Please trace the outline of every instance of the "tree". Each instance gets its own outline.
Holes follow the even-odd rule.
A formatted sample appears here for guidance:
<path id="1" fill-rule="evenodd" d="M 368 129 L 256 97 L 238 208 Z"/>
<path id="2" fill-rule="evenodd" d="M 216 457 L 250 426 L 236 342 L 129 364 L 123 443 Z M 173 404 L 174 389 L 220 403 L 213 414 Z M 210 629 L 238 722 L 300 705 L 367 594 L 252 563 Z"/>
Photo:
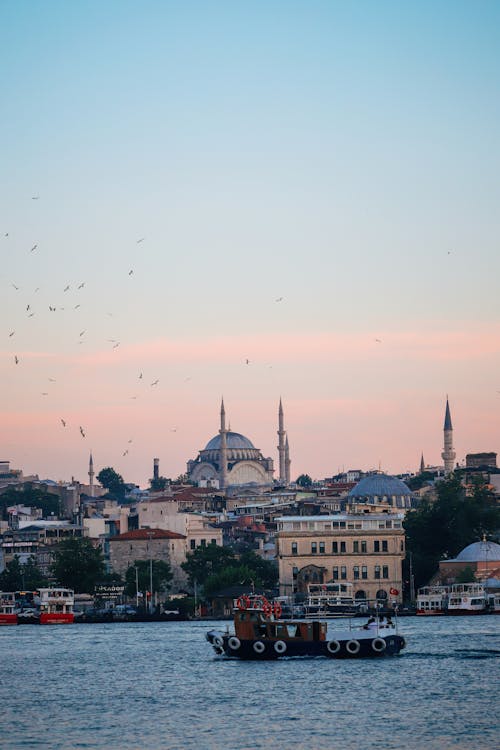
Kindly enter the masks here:
<path id="1" fill-rule="evenodd" d="M 253 551 L 247 551 L 240 556 L 239 561 L 240 565 L 248 567 L 254 573 L 254 579 L 259 581 L 259 587 L 266 588 L 274 588 L 278 581 L 279 577 L 277 565 L 272 562 L 265 560 Z"/>
<path id="2" fill-rule="evenodd" d="M 165 490 L 167 486 L 171 483 L 171 480 L 162 476 L 150 479 L 150 487 L 152 491 L 160 491 Z"/>
<path id="3" fill-rule="evenodd" d="M 195 581 L 199 584 L 203 585 L 207 578 L 213 574 L 217 574 L 236 561 L 235 555 L 231 549 L 213 544 L 208 544 L 210 545 L 197 547 L 194 551 L 187 554 L 187 558 L 185 562 L 181 564 L 182 569 L 187 573 L 189 582 L 193 586 Z"/>
<path id="4" fill-rule="evenodd" d="M 312 478 L 307 474 L 302 474 L 296 479 L 296 484 L 300 486 L 301 487 L 310 487 L 313 483 Z"/>
<path id="5" fill-rule="evenodd" d="M 130 597 L 136 596 L 137 590 L 144 593 L 150 590 L 152 572 L 152 582 L 153 592 L 161 593 L 167 590 L 172 579 L 173 575 L 169 563 L 161 560 L 152 560 L 150 570 L 150 561 L 146 560 L 135 560 L 133 565 L 127 569 L 125 577 L 125 594 Z"/>
<path id="6" fill-rule="evenodd" d="M 48 579 L 44 575 L 36 563 L 35 557 L 31 556 L 25 564 L 21 564 L 17 554 L 6 566 L 4 570 L 0 575 L 0 590 L 9 591 L 27 590 L 31 591 L 48 584 Z"/>
<path id="7" fill-rule="evenodd" d="M 124 481 L 121 475 L 117 473 L 112 467 L 106 467 L 99 472 L 97 479 L 101 485 L 107 489 L 109 493 L 119 499 L 123 499 L 126 489 Z"/>
<path id="8" fill-rule="evenodd" d="M 105 565 L 102 550 L 94 547 L 88 538 L 70 537 L 57 544 L 54 551 L 54 559 L 50 569 L 60 585 L 73 589 L 77 593 L 84 593 L 93 594 L 96 583 L 100 581 L 105 573 Z"/>
<path id="9" fill-rule="evenodd" d="M 0 495 L 0 511 L 2 519 L 7 520 L 7 507 L 20 504 L 32 508 L 38 508 L 42 510 L 43 517 L 47 517 L 53 514 L 58 516 L 60 507 L 60 501 L 58 496 L 50 493 L 45 489 L 26 484 L 21 489 L 9 488 Z"/>
<path id="10" fill-rule="evenodd" d="M 437 499 L 433 501 L 424 499 L 419 508 L 409 512 L 404 521 L 408 552 L 412 554 L 413 570 L 417 588 L 427 583 L 438 568 L 440 558 L 453 558 L 466 546 L 480 539 L 485 534 L 494 534 L 500 525 L 500 509 L 497 505 L 493 495 L 483 482 L 475 482 L 471 495 L 467 494 L 458 476 L 454 474 L 436 484 Z"/>

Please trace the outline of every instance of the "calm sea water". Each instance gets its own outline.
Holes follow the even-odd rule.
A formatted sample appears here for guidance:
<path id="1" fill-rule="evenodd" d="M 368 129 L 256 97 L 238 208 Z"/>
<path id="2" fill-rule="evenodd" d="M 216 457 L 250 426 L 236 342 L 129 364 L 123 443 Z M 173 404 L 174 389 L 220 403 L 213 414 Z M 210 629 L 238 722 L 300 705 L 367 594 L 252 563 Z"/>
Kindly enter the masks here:
<path id="1" fill-rule="evenodd" d="M 404 618 L 399 625 L 409 644 L 400 657 L 363 660 L 292 659 L 275 662 L 242 662 L 216 657 L 203 635 L 218 622 L 87 624 L 68 626 L 22 626 L 0 629 L 0 747 L 4 750 L 23 748 L 132 750 L 181 750 L 274 748 L 355 750 L 359 748 L 449 750 L 499 748 L 500 617 L 496 616 L 446 618 Z"/>

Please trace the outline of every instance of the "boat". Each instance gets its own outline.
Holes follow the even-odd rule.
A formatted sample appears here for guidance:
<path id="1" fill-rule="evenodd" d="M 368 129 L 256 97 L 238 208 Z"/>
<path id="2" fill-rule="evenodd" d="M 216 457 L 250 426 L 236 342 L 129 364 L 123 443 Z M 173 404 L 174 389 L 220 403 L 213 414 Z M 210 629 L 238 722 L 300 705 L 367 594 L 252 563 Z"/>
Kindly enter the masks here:
<path id="1" fill-rule="evenodd" d="M 18 618 L 16 608 L 15 592 L 0 592 L 0 626 L 7 625 L 18 625 Z"/>
<path id="2" fill-rule="evenodd" d="M 74 622 L 74 614 L 73 610 L 74 602 L 74 591 L 68 588 L 56 587 L 51 588 L 39 588 L 38 591 L 39 620 L 40 624 L 69 624 Z"/>
<path id="3" fill-rule="evenodd" d="M 345 582 L 329 582 L 324 584 L 316 583 L 312 583 L 308 585 L 308 589 L 307 598 L 305 604 L 305 613 L 306 617 L 340 617 L 357 615 L 360 610 L 361 603 L 355 601 L 353 594 L 353 584 Z M 368 608 L 365 602 L 363 604 L 366 612 Z"/>
<path id="4" fill-rule="evenodd" d="M 37 600 L 38 592 L 34 591 L 28 591 L 24 590 L 15 592 L 16 609 L 18 624 L 39 624 L 40 616 Z"/>
<path id="5" fill-rule="evenodd" d="M 234 632 L 213 630 L 206 633 L 206 638 L 218 655 L 249 660 L 268 660 L 286 657 L 321 656 L 332 658 L 349 658 L 376 657 L 399 654 L 406 644 L 394 625 L 384 625 L 382 619 L 370 616 L 369 623 L 362 626 L 352 627 L 331 631 L 326 620 L 303 618 L 284 618 L 280 602 L 270 602 L 263 596 L 245 595 L 234 601 L 233 612 Z"/>
<path id="6" fill-rule="evenodd" d="M 484 585 L 481 583 L 465 583 L 463 584 L 455 584 L 451 586 L 447 612 L 448 615 L 460 615 L 485 614 L 489 612 L 488 601 Z"/>
<path id="7" fill-rule="evenodd" d="M 444 586 L 434 585 L 420 588 L 417 594 L 417 600 L 416 615 L 422 616 L 437 615 L 445 615 L 447 612 L 450 589 L 450 586 Z"/>

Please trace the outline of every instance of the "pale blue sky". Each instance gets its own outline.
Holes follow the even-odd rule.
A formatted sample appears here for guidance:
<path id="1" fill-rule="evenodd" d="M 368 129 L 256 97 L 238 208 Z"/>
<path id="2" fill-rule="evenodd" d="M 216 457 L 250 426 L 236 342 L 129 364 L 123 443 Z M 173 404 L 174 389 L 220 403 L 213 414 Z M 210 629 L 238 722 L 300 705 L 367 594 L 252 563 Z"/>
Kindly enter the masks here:
<path id="1" fill-rule="evenodd" d="M 439 442 L 443 396 L 448 391 L 484 425 L 497 410 L 495 379 L 499 363 L 498 345 L 482 362 L 438 365 L 433 355 L 388 354 L 380 374 L 373 370 L 372 347 L 375 337 L 422 343 L 432 333 L 434 354 L 450 362 L 440 349 L 466 352 L 478 337 L 490 342 L 498 335 L 500 74 L 500 5 L 496 2 L 4 2 L 0 6 L 1 165 L 0 198 L 0 247 L 2 262 L 3 365 L 11 408 L 39 408 L 26 397 L 26 388 L 39 395 L 37 368 L 10 381 L 12 356 L 21 352 L 51 358 L 96 355 L 119 340 L 121 346 L 139 346 L 162 339 L 191 342 L 195 351 L 210 351 L 212 338 L 227 336 L 235 362 L 234 372 L 223 364 L 212 370 L 175 354 L 179 383 L 196 372 L 195 398 L 206 422 L 212 421 L 222 391 L 233 400 L 274 404 L 280 394 L 297 404 L 296 414 L 306 415 L 308 398 L 354 400 L 366 415 L 378 400 L 394 401 L 404 414 L 406 401 L 432 400 Z M 352 334 L 357 344 L 345 349 L 345 361 L 324 369 L 307 350 L 304 363 L 272 364 L 273 340 L 296 335 L 299 350 L 313 333 L 336 337 Z M 401 440 L 374 438 L 359 455 L 330 456 L 343 450 L 339 434 L 317 464 L 296 466 L 321 475 L 333 463 L 368 464 L 367 451 L 393 465 L 413 462 L 422 440 L 401 454 Z M 96 379 L 90 397 L 82 381 L 68 395 L 92 410 L 108 403 Z M 34 461 L 38 447 L 25 451 L 21 435 L 3 449 L 21 462 Z M 179 451 L 183 463 L 211 434 L 189 438 Z M 349 418 L 325 411 L 326 426 L 334 419 L 339 433 L 349 433 Z M 165 388 L 163 406 L 193 403 Z M 247 356 L 262 365 L 259 375 L 239 367 Z M 497 428 L 485 427 L 487 448 L 497 448 Z M 351 359 L 366 337 L 366 359 Z M 67 464 L 77 472 L 77 458 L 71 456 Z M 262 339 L 266 357 L 252 336 Z M 310 440 L 304 438 L 304 465 Z"/>

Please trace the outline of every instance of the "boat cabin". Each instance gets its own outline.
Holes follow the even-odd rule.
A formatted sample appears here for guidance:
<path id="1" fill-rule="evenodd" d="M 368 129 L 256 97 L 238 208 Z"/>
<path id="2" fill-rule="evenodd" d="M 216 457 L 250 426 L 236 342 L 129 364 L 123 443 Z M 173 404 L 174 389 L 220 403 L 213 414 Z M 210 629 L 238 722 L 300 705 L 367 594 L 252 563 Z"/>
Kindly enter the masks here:
<path id="1" fill-rule="evenodd" d="M 312 621 L 297 619 L 278 619 L 281 608 L 274 606 L 266 601 L 253 600 L 246 596 L 246 601 L 238 600 L 234 612 L 234 619 L 235 635 L 241 640 L 249 640 L 262 639 L 290 641 L 326 641 L 327 623 L 320 621 Z"/>

